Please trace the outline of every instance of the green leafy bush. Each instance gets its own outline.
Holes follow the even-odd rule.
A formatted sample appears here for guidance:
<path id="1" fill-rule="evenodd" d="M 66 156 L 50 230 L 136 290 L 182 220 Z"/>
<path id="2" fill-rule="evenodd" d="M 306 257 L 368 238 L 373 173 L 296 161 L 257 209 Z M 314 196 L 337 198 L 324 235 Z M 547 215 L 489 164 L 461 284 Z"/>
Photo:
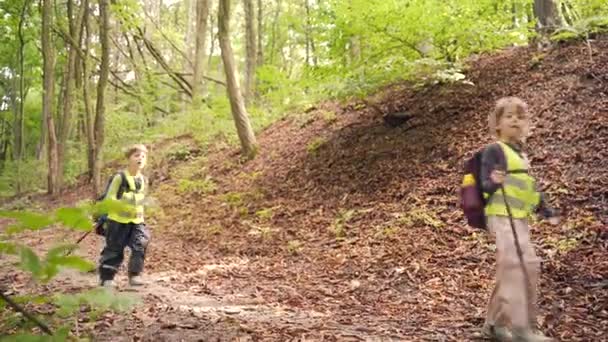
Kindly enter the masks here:
<path id="1" fill-rule="evenodd" d="M 121 204 L 108 201 L 93 205 L 88 204 L 78 207 L 68 207 L 60 208 L 51 213 L 41 213 L 24 211 L 6 210 L 0 211 L 0 217 L 8 218 L 13 221 L 0 236 L 0 253 L 17 259 L 15 266 L 31 275 L 33 280 L 42 283 L 47 283 L 58 275 L 61 269 L 68 268 L 83 272 L 87 272 L 94 269 L 95 265 L 89 261 L 71 254 L 78 246 L 73 244 L 63 244 L 55 245 L 42 255 L 38 254 L 34 249 L 26 245 L 14 242 L 18 234 L 28 230 L 38 230 L 59 225 L 71 229 L 79 231 L 90 231 L 92 227 L 90 216 L 94 213 L 105 212 L 111 207 L 122 208 Z M 58 329 L 49 328 L 54 334 L 48 335 L 31 334 L 32 322 L 27 322 L 19 313 L 0 315 L 0 325 L 13 332 L 1 341 L 65 341 L 69 337 L 72 316 L 79 314 L 81 306 L 85 305 L 90 308 L 89 315 L 94 319 L 107 310 L 126 311 L 138 301 L 135 297 L 115 294 L 105 289 L 94 289 L 76 294 L 56 293 L 50 296 L 43 296 L 32 293 L 20 296 L 15 296 L 12 300 L 18 305 L 50 304 L 54 306 L 57 313 L 63 320 L 47 316 L 48 320 L 61 325 Z M 0 298 L 0 309 L 9 305 L 14 310 L 14 307 Z"/>

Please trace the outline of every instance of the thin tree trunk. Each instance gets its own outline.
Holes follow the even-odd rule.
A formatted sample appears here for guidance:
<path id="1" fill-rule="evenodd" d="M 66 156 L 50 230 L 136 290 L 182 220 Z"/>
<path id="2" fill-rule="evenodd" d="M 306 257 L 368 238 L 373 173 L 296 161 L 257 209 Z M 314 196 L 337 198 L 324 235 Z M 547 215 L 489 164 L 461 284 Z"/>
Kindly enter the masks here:
<path id="1" fill-rule="evenodd" d="M 43 67 L 43 112 L 47 121 L 48 151 L 48 193 L 54 196 L 58 191 L 57 182 L 58 166 L 57 141 L 55 133 L 55 129 L 53 113 L 54 83 L 54 54 L 53 45 L 51 39 L 51 28 L 53 24 L 53 4 L 52 0 L 43 0 L 42 27 L 42 39 Z"/>
<path id="2" fill-rule="evenodd" d="M 539 32 L 543 35 L 548 35 L 554 32 L 558 28 L 560 27 L 562 22 L 558 7 L 555 0 L 534 0 L 534 13 L 537 19 L 537 28 Z"/>
<path id="3" fill-rule="evenodd" d="M 24 108 L 26 96 L 25 91 L 24 51 L 25 47 L 25 41 L 23 31 L 23 27 L 25 23 L 27 11 L 29 7 L 29 1 L 25 0 L 23 4 L 18 27 L 19 47 L 19 100 L 17 109 L 15 112 L 15 141 L 14 152 L 17 169 L 16 186 L 16 193 L 20 194 L 22 190 L 21 187 L 21 165 L 25 151 L 25 127 Z"/>
<path id="4" fill-rule="evenodd" d="M 173 13 L 173 20 L 175 28 L 180 26 L 180 15 L 181 3 L 179 2 L 177 3 L 176 3 L 174 7 L 175 9 Z"/>
<path id="5" fill-rule="evenodd" d="M 103 160 L 103 149 L 105 129 L 105 93 L 109 72 L 110 47 L 109 40 L 110 29 L 109 20 L 109 5 L 108 0 L 99 0 L 100 26 L 99 34 L 101 46 L 101 59 L 99 77 L 97 88 L 97 96 L 94 131 L 95 133 L 95 156 L 93 172 L 94 186 L 95 194 L 99 194 L 101 189 L 101 175 Z"/>
<path id="6" fill-rule="evenodd" d="M 308 1 L 309 0 L 304 0 L 304 4 L 306 15 L 305 39 L 305 67 L 307 70 L 310 65 L 311 54 L 310 37 L 310 25 L 311 27 L 310 18 L 310 7 Z"/>
<path id="7" fill-rule="evenodd" d="M 187 0 L 187 12 L 186 31 L 184 39 L 185 45 L 185 53 L 189 61 L 192 61 L 195 53 L 195 35 L 197 23 L 197 16 L 198 0 Z M 185 60 L 183 71 L 187 73 L 192 71 L 192 66 Z"/>
<path id="8" fill-rule="evenodd" d="M 10 82 L 10 89 L 7 91 L 10 99 L 12 114 L 13 112 L 13 135 L 12 133 L 13 143 L 12 160 L 16 162 L 20 159 L 21 136 L 22 136 L 21 128 L 21 123 L 20 98 L 19 91 L 20 85 L 20 81 L 18 77 L 11 77 Z M 16 72 L 17 74 L 19 66 L 16 68 L 12 67 L 9 69 L 13 70 L 17 69 Z"/>
<path id="9" fill-rule="evenodd" d="M 40 138 L 38 143 L 36 147 L 36 156 L 37 160 L 42 161 L 45 157 L 46 146 L 47 134 L 47 124 L 46 117 L 44 112 L 41 112 L 40 119 L 41 123 L 41 127 Z"/>
<path id="10" fill-rule="evenodd" d="M 8 133 L 6 129 L 8 125 L 7 124 L 5 119 L 1 117 L 2 123 L 2 125 L 0 129 L 0 134 L 2 134 L 2 138 L 0 141 L 0 171 L 4 171 L 5 165 L 7 158 L 8 147 L 10 144 L 10 128 Z"/>
<path id="11" fill-rule="evenodd" d="M 73 91 L 77 56 L 75 47 L 68 43 L 68 57 L 64 79 L 63 102 L 61 125 L 59 130 L 58 161 L 59 174 L 58 175 L 58 187 L 61 187 L 63 183 L 63 176 L 65 172 L 65 159 L 68 152 L 67 147 L 72 125 L 72 117 Z M 80 26 L 81 15 L 79 10 L 75 19 L 74 17 L 73 0 L 68 0 L 67 4 L 68 8 L 68 17 L 70 34 L 73 40 L 78 41 L 77 32 Z"/>
<path id="12" fill-rule="evenodd" d="M 20 19 L 18 32 L 19 38 L 19 69 L 20 67 L 19 76 L 19 95 L 20 99 L 19 106 L 19 123 L 18 127 L 19 139 L 18 151 L 17 155 L 19 160 L 23 159 L 25 151 L 25 125 L 24 110 L 26 97 L 25 84 L 25 69 L 24 71 L 25 57 L 24 53 L 25 45 L 25 40 L 23 32 L 23 26 L 25 23 L 27 11 L 29 7 L 29 0 L 25 0 L 23 6 Z"/>
<path id="13" fill-rule="evenodd" d="M 215 45 L 216 37 L 214 33 L 215 22 L 214 17 L 215 16 L 209 15 L 210 24 L 208 32 L 209 30 L 209 35 L 210 47 L 208 59 L 208 63 L 207 70 L 212 70 L 213 66 L 213 57 L 215 50 Z"/>
<path id="14" fill-rule="evenodd" d="M 270 45 L 270 49 L 268 50 L 270 54 L 270 59 L 269 63 L 272 65 L 274 62 L 274 57 L 276 53 L 275 49 L 278 32 L 278 25 L 282 2 L 281 0 L 276 0 L 276 8 L 274 20 L 273 22 L 272 33 L 271 39 L 269 43 Z"/>
<path id="15" fill-rule="evenodd" d="M 90 84 L 88 68 L 88 54 L 86 54 L 82 60 L 82 67 L 83 85 L 82 83 L 85 123 L 85 131 L 87 143 L 87 150 L 88 172 L 89 182 L 93 181 L 93 175 L 95 156 L 94 122 L 91 107 L 89 89 Z M 89 16 L 90 12 L 88 0 L 83 0 L 83 6 L 86 8 L 83 16 L 84 38 L 84 51 L 88 51 L 90 42 L 90 31 Z"/>
<path id="16" fill-rule="evenodd" d="M 256 50 L 256 39 L 255 14 L 253 0 L 243 0 L 245 15 L 246 49 L 246 66 L 245 77 L 244 96 L 246 103 L 250 103 L 252 99 L 254 84 L 255 86 L 255 73 L 257 53 Z"/>
<path id="17" fill-rule="evenodd" d="M 209 13 L 209 0 L 197 0 L 196 13 L 197 13 L 196 22 L 196 38 L 193 75 L 192 86 L 192 91 L 194 103 L 203 95 L 202 82 L 204 58 L 205 58 L 207 24 Z"/>
<path id="18" fill-rule="evenodd" d="M 255 156 L 257 149 L 257 145 L 255 136 L 249 120 L 243 99 L 239 88 L 237 72 L 230 40 L 230 30 L 229 26 L 230 16 L 230 0 L 220 0 L 218 14 L 219 40 L 226 78 L 228 95 L 230 100 L 232 113 L 241 145 L 243 154 L 246 158 L 250 159 Z"/>
<path id="19" fill-rule="evenodd" d="M 258 33 L 257 42 L 257 66 L 260 66 L 264 64 L 263 43 L 263 9 L 262 0 L 257 0 L 258 13 L 257 18 L 258 30 L 257 35 Z"/>

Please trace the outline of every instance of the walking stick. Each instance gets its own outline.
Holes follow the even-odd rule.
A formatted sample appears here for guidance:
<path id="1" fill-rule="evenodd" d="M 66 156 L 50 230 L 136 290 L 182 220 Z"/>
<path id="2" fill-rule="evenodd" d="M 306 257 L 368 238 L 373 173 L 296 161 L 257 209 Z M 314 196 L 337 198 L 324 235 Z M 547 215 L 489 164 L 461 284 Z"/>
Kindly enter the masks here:
<path id="1" fill-rule="evenodd" d="M 531 321 L 529 303 L 532 296 L 530 286 L 530 279 L 523 258 L 523 252 L 519 243 L 512 212 L 507 200 L 506 193 L 503 183 L 500 187 L 502 191 L 502 194 L 508 215 L 512 231 L 514 238 L 516 250 L 520 263 L 521 268 L 524 276 L 525 298 L 526 312 L 526 320 L 530 325 Z"/>

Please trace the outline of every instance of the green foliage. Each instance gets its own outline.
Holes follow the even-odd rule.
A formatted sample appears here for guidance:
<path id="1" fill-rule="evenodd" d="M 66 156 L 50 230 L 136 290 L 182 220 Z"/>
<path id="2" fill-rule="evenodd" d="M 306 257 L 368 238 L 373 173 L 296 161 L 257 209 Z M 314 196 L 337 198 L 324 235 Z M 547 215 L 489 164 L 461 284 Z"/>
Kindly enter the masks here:
<path id="1" fill-rule="evenodd" d="M 6 232 L 10 234 L 0 235 L 0 254 L 19 258 L 16 266 L 30 274 L 35 281 L 45 283 L 57 276 L 62 268 L 70 268 L 85 273 L 95 268 L 94 264 L 78 256 L 70 255 L 78 246 L 71 244 L 56 245 L 51 248 L 42 256 L 36 253 L 32 248 L 9 240 L 16 233 L 26 230 L 38 230 L 59 223 L 66 227 L 77 230 L 91 229 L 89 215 L 100 208 L 92 205 L 85 205 L 81 207 L 69 208 L 60 208 L 50 214 L 45 214 L 21 211 L 0 210 L 0 217 L 9 218 L 17 222 Z M 96 289 L 78 294 L 56 294 L 52 297 L 29 295 L 14 298 L 17 303 L 39 304 L 53 302 L 58 308 L 58 313 L 65 318 L 80 312 L 80 306 L 85 305 L 89 306 L 91 316 L 95 317 L 101 313 L 110 310 L 120 311 L 127 309 L 136 303 L 136 299 L 130 297 L 109 292 L 104 289 Z M 71 328 L 67 326 L 63 328 L 54 329 L 55 333 L 52 337 L 18 333 L 1 339 L 9 341 L 65 341 Z M 16 319 L 17 315 L 3 316 L 0 326 L 8 327 L 12 330 L 25 331 L 30 327 L 29 322 L 25 322 L 21 319 Z M 115 205 L 111 203 L 105 203 L 106 208 Z M 4 307 L 6 303 L 0 303 L 0 307 Z M 68 322 L 74 321 L 70 318 Z"/>
<path id="2" fill-rule="evenodd" d="M 309 154 L 314 155 L 315 155 L 322 146 L 326 143 L 326 139 L 321 137 L 317 137 L 312 140 L 307 146 L 307 150 Z"/>
<path id="3" fill-rule="evenodd" d="M 181 193 L 186 193 L 200 195 L 210 194 L 214 193 L 217 189 L 216 183 L 212 180 L 210 176 L 208 176 L 204 179 L 200 180 L 192 180 L 182 179 L 178 181 L 178 191 Z"/>
<path id="4" fill-rule="evenodd" d="M 337 121 L 337 116 L 335 112 L 331 111 L 325 111 L 327 112 L 323 112 L 322 116 L 324 120 L 327 124 L 331 124 Z"/>
<path id="5" fill-rule="evenodd" d="M 57 314 L 63 317 L 68 317 L 77 314 L 83 305 L 92 307 L 91 316 L 94 320 L 101 314 L 109 310 L 120 312 L 128 310 L 139 302 L 138 298 L 132 295 L 124 295 L 118 296 L 113 292 L 103 288 L 96 288 L 77 294 L 59 294 L 54 297 L 54 302 L 58 307 Z"/>
<path id="6" fill-rule="evenodd" d="M 378 228 L 376 233 L 375 236 L 377 238 L 391 238 L 393 237 L 401 231 L 401 228 L 397 225 L 392 224 L 392 221 L 391 224 L 384 226 Z"/>
<path id="7" fill-rule="evenodd" d="M 70 329 L 69 327 L 63 327 L 54 332 L 53 336 L 43 335 L 24 334 L 20 334 L 12 336 L 4 337 L 0 339 L 1 342 L 60 342 L 64 342 L 68 340 Z"/>
<path id="8" fill-rule="evenodd" d="M 88 213 L 86 209 L 82 207 L 75 207 L 73 208 L 60 208 L 56 211 L 56 215 L 57 221 L 65 226 L 73 228 L 79 230 L 86 231 L 91 229 L 91 222 L 88 217 Z"/>
<path id="9" fill-rule="evenodd" d="M 271 220 L 274 215 L 273 208 L 265 208 L 257 211 L 256 211 L 255 215 L 261 220 Z"/>
<path id="10" fill-rule="evenodd" d="M 348 224 L 354 217 L 357 213 L 357 211 L 352 209 L 350 210 L 340 210 L 336 218 L 330 228 L 331 231 L 334 235 L 336 239 L 343 239 L 346 235 L 346 229 Z"/>
<path id="11" fill-rule="evenodd" d="M 48 226 L 53 223 L 53 218 L 46 215 L 37 213 L 22 211 L 16 211 L 0 210 L 0 217 L 3 217 L 15 219 L 18 222 L 8 227 L 6 231 L 8 233 L 20 232 L 24 230 L 38 230 Z"/>
<path id="12" fill-rule="evenodd" d="M 66 253 L 73 250 L 77 246 L 58 246 L 48 251 L 44 259 L 41 259 L 33 250 L 26 246 L 12 245 L 6 249 L 8 255 L 18 253 L 20 258 L 19 267 L 23 270 L 31 273 L 34 278 L 42 282 L 47 282 L 59 273 L 59 269 L 63 267 L 75 269 L 84 272 L 94 269 L 94 264 L 81 258 L 76 256 L 66 255 Z"/>
<path id="13" fill-rule="evenodd" d="M 445 224 L 438 218 L 434 212 L 427 208 L 422 208 L 420 209 L 416 209 L 408 212 L 404 215 L 399 218 L 398 222 L 402 225 L 408 228 L 414 228 L 418 226 L 427 226 L 438 229 L 444 227 Z"/>
<path id="14" fill-rule="evenodd" d="M 208 235 L 219 235 L 223 230 L 223 229 L 221 225 L 212 225 L 208 227 L 205 230 Z"/>
<path id="15" fill-rule="evenodd" d="M 288 240 L 287 248 L 288 252 L 294 255 L 296 255 L 300 253 L 303 247 L 303 245 L 301 241 L 297 240 L 290 240 L 289 242 Z"/>
<path id="16" fill-rule="evenodd" d="M 559 29 L 551 36 L 551 40 L 556 41 L 566 41 L 575 39 L 588 38 L 589 35 L 608 32 L 608 16 L 595 16 L 587 18 L 578 21 L 572 26 L 563 27 Z"/>
<path id="17" fill-rule="evenodd" d="M 236 192 L 230 192 L 228 193 L 227 193 L 223 196 L 224 200 L 228 205 L 233 206 L 240 206 L 244 204 L 244 197 L 242 193 Z"/>

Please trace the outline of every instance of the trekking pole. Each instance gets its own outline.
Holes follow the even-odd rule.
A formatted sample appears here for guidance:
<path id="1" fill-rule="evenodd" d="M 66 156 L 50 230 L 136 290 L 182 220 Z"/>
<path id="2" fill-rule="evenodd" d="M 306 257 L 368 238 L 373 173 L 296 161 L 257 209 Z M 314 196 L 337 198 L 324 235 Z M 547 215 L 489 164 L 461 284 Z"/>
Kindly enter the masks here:
<path id="1" fill-rule="evenodd" d="M 523 252 L 519 243 L 512 212 L 507 200 L 506 193 L 503 183 L 500 187 L 502 191 L 502 194 L 508 215 L 512 231 L 514 237 L 516 250 L 520 263 L 521 268 L 524 276 L 525 296 L 526 316 L 528 324 L 530 324 L 530 312 L 528 303 L 529 303 L 531 297 L 530 288 L 530 281 L 529 277 L 523 258 Z"/>
<path id="2" fill-rule="evenodd" d="M 87 231 L 86 233 L 77 240 L 75 244 L 78 244 L 91 233 L 91 231 Z"/>
<path id="3" fill-rule="evenodd" d="M 78 244 L 86 238 L 91 232 L 92 231 L 87 231 L 74 243 L 77 244 Z M 72 255 L 71 254 L 73 250 L 69 250 L 65 255 L 66 256 Z"/>

